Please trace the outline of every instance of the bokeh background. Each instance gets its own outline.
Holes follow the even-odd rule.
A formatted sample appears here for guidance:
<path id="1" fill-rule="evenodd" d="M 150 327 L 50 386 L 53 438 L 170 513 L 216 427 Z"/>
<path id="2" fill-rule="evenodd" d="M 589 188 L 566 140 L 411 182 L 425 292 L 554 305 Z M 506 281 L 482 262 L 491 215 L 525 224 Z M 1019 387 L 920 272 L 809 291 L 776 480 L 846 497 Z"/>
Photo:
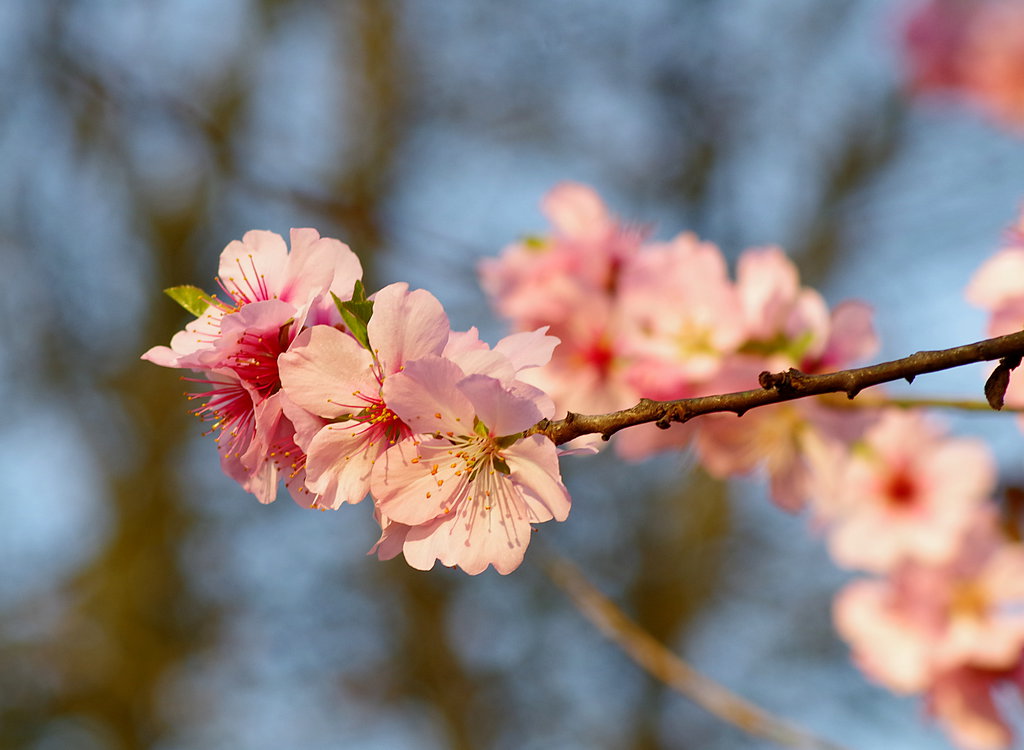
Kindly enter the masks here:
<path id="1" fill-rule="evenodd" d="M 145 348 L 167 341 L 188 317 L 159 291 L 175 284 L 210 285 L 220 248 L 248 229 L 314 226 L 358 250 L 372 287 L 400 279 L 430 290 L 444 302 L 456 327 L 478 324 L 492 341 L 502 333 L 475 282 L 475 263 L 523 234 L 545 230 L 538 200 L 559 179 L 591 182 L 623 218 L 655 225 L 660 238 L 691 228 L 734 257 L 747 245 L 782 244 L 832 303 L 853 295 L 875 304 L 886 356 L 979 339 L 984 317 L 961 300 L 967 277 L 995 248 L 1024 196 L 1024 140 L 949 101 L 907 101 L 894 28 L 903 10 L 891 0 L 579 0 L 575 2 L 447 0 L 9 0 L 0 5 L 0 485 L 0 750 L 152 750 L 738 748 L 764 747 L 648 678 L 589 626 L 533 559 L 512 576 L 421 573 L 363 556 L 377 536 L 366 506 L 316 514 L 284 500 L 262 507 L 221 474 L 213 445 L 186 411 L 177 374 L 138 360 Z M 544 526 L 539 540 L 572 560 L 660 639 L 713 677 L 769 709 L 853 748 L 937 748 L 947 742 L 916 703 L 871 686 L 852 666 L 830 623 L 830 597 L 847 576 L 833 568 L 805 521 L 774 510 L 758 481 L 719 484 L 694 471 L 684 455 L 632 467 L 605 456 L 563 462 L 576 507 L 567 524 Z M 952 417 L 957 428 L 992 437 L 1008 481 L 1020 475 L 1020 438 L 1008 418 Z M 983 374 L 967 370 L 918 381 L 918 394 L 978 393 Z"/>

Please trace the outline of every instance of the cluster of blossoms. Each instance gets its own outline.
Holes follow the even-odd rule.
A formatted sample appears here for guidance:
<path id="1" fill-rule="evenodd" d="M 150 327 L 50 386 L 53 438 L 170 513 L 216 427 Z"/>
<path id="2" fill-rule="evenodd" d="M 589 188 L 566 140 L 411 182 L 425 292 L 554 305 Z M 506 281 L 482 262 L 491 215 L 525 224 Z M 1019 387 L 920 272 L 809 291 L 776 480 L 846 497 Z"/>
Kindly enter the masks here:
<path id="1" fill-rule="evenodd" d="M 926 0 L 917 6 L 907 20 L 904 31 L 904 38 L 911 88 L 917 92 L 945 92 L 963 99 L 996 120 L 1018 131 L 1024 126 L 1024 5 L 1017 0 Z"/>
<path id="2" fill-rule="evenodd" d="M 281 479 L 298 504 L 327 511 L 370 497 L 382 535 L 370 551 L 385 560 L 402 553 L 409 565 L 426 571 L 437 561 L 475 575 L 490 566 L 506 574 L 522 562 L 535 523 L 566 519 L 570 506 L 553 441 L 530 428 L 567 411 L 601 413 L 631 406 L 643 398 L 661 401 L 758 388 L 758 373 L 794 368 L 806 374 L 844 369 L 878 348 L 868 305 L 852 300 L 830 308 L 818 292 L 802 285 L 796 268 L 779 247 L 760 247 L 740 253 L 733 277 L 719 248 L 688 233 L 662 243 L 614 218 L 592 188 L 567 182 L 554 188 L 542 204 L 553 230 L 511 246 L 481 266 L 482 282 L 498 312 L 518 331 L 491 347 L 470 331 L 452 331 L 441 303 L 429 293 L 396 282 L 367 297 L 358 260 L 348 247 L 311 229 L 292 230 L 290 246 L 271 232 L 253 231 L 224 248 L 219 271 L 220 297 L 189 286 L 167 291 L 197 317 L 170 341 L 143 355 L 155 364 L 194 371 L 196 415 L 212 421 L 224 471 L 264 503 L 274 500 Z M 722 478 L 763 471 L 778 506 L 806 513 L 839 566 L 866 574 L 838 593 L 835 622 L 865 674 L 895 692 L 921 695 L 960 745 L 979 750 L 1007 747 L 1013 736 L 994 699 L 995 689 L 1024 689 L 1024 548 L 1001 533 L 993 503 L 995 463 L 981 442 L 951 436 L 920 411 L 821 399 L 794 399 L 742 415 L 715 414 L 664 430 L 648 423 L 616 434 L 614 448 L 629 460 L 688 445 L 709 472 Z M 1024 329 L 1024 232 L 1018 227 L 1007 246 L 980 270 L 968 289 L 968 298 L 992 311 L 991 335 Z M 1005 401 L 1024 406 L 1024 375 L 1013 374 Z"/>
<path id="3" fill-rule="evenodd" d="M 403 553 L 410 566 L 427 570 L 437 561 L 475 575 L 490 566 L 505 574 L 521 563 L 534 523 L 566 519 L 571 501 L 560 477 L 556 446 L 545 438 L 525 432 L 554 409 L 548 396 L 519 378 L 521 371 L 545 364 L 558 340 L 540 330 L 508 336 L 491 349 L 473 330 L 453 332 L 441 304 L 430 293 L 394 283 L 367 297 L 361 281 L 361 263 L 346 245 L 309 229 L 291 230 L 291 252 L 278 234 L 253 230 L 222 252 L 218 279 L 223 296 L 210 295 L 194 287 L 177 287 L 167 292 L 198 317 L 173 337 L 170 347 L 157 346 L 142 356 L 158 365 L 193 370 L 199 375 L 185 379 L 206 387 L 188 396 L 200 403 L 193 413 L 212 421 L 224 471 L 264 503 L 273 501 L 281 478 L 297 504 L 330 510 L 371 496 L 382 536 L 373 549 L 383 560 Z"/>
<path id="4" fill-rule="evenodd" d="M 620 455 L 637 460 L 665 448 L 691 445 L 706 470 L 725 478 L 760 468 L 768 475 L 774 500 L 789 511 L 805 509 L 838 565 L 873 575 L 850 584 L 836 599 L 837 630 L 851 645 L 855 660 L 872 679 L 899 693 L 920 693 L 957 742 L 968 748 L 1006 748 L 1012 737 L 993 700 L 993 690 L 1003 683 L 1024 688 L 1024 551 L 1000 534 L 991 500 L 995 485 L 994 462 L 982 443 L 950 436 L 919 410 L 856 407 L 843 400 L 803 399 L 752 410 L 740 418 L 731 414 L 711 415 L 662 431 L 649 424 L 617 434 L 613 440 Z M 594 412 L 629 406 L 641 398 L 664 400 L 758 388 L 758 373 L 794 368 L 809 374 L 842 369 L 878 348 L 867 305 L 848 301 L 830 310 L 819 293 L 801 285 L 796 269 L 779 248 L 754 248 L 739 255 L 734 281 L 718 248 L 687 233 L 667 243 L 654 243 L 614 219 L 591 188 L 563 183 L 546 196 L 543 206 L 553 225 L 551 234 L 513 245 L 481 267 L 482 281 L 497 310 L 521 331 L 545 325 L 562 341 L 549 366 L 523 374 L 554 397 L 558 411 Z M 972 299 L 991 303 L 994 335 L 1024 329 L 1024 246 L 999 254 L 972 284 Z"/>

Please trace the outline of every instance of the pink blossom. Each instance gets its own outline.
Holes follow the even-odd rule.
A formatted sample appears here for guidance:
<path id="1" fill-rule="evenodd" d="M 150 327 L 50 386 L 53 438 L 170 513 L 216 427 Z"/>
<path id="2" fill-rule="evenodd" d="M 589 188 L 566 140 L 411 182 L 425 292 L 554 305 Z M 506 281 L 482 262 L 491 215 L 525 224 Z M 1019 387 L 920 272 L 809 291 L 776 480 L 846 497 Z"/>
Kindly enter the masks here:
<path id="1" fill-rule="evenodd" d="M 304 456 L 293 439 L 294 427 L 284 411 L 278 362 L 305 323 L 340 320 L 329 293 L 348 299 L 361 272 L 359 261 L 347 246 L 336 240 L 321 237 L 314 229 L 292 229 L 290 253 L 281 236 L 267 231 L 252 231 L 227 246 L 221 254 L 219 281 L 224 297 L 214 297 L 205 311 L 172 338 L 171 347 L 154 347 L 142 357 L 162 366 L 192 369 L 201 374 L 190 381 L 208 384 L 210 390 L 189 395 L 204 402 L 194 413 L 213 420 L 224 470 L 263 503 L 275 500 L 279 474 L 299 503 L 303 502 L 302 487 Z"/>
<path id="2" fill-rule="evenodd" d="M 555 445 L 542 436 L 521 437 L 521 433 L 545 416 L 534 400 L 514 394 L 497 378 L 476 374 L 466 375 L 456 363 L 440 357 L 427 357 L 408 364 L 404 371 L 385 381 L 383 392 L 386 401 L 418 437 L 408 437 L 389 451 L 373 468 L 371 486 L 383 519 L 387 519 L 386 538 L 391 524 L 403 524 L 399 537 L 406 560 L 412 567 L 427 570 L 437 561 L 475 575 L 491 565 L 501 574 L 512 572 L 522 561 L 534 523 L 566 519 L 571 501 L 561 481 Z"/>
<path id="3" fill-rule="evenodd" d="M 1018 130 L 1024 125 L 1024 7 L 1015 0 L 932 0 L 923 4 L 908 20 L 904 29 L 910 87 L 916 91 L 938 90 L 956 95 L 998 121 Z"/>
<path id="4" fill-rule="evenodd" d="M 1014 244 L 1003 248 L 983 263 L 971 279 L 966 290 L 966 297 L 971 303 L 989 311 L 992 315 L 987 331 L 989 336 L 1001 336 L 1024 329 L 1024 244 Z"/>
<path id="5" fill-rule="evenodd" d="M 218 282 L 224 294 L 223 298 L 213 295 L 214 304 L 172 338 L 171 347 L 155 346 L 142 357 L 162 366 L 194 368 L 199 361 L 208 366 L 209 358 L 199 356 L 217 345 L 223 333 L 221 328 L 224 317 L 255 303 L 277 300 L 290 304 L 297 325 L 302 325 L 310 315 L 310 323 L 336 321 L 337 314 L 329 312 L 334 306 L 328 292 L 333 292 L 342 299 L 350 299 L 355 282 L 361 277 L 361 267 L 358 259 L 346 245 L 335 239 L 321 238 L 315 229 L 291 229 L 291 254 L 280 235 L 257 229 L 246 233 L 241 241 L 231 241 L 221 253 Z"/>
<path id="6" fill-rule="evenodd" d="M 966 290 L 966 297 L 971 303 L 989 311 L 990 315 L 987 331 L 989 336 L 1000 336 L 1024 330 L 1024 236 L 1021 231 L 1023 216 L 1009 234 L 1009 243 L 982 264 L 971 279 Z M 1007 405 L 1024 406 L 1024 376 L 1020 367 L 1012 372 L 1004 400 Z M 1018 418 L 1018 423 L 1024 428 L 1024 418 Z"/>
<path id="7" fill-rule="evenodd" d="M 198 377 L 185 379 L 211 386 L 207 391 L 190 394 L 190 398 L 202 399 L 204 403 L 193 413 L 215 420 L 214 427 L 219 433 L 217 440 L 225 472 L 264 503 L 273 501 L 276 496 L 278 462 L 269 452 L 290 451 L 290 439 L 281 436 L 279 393 L 278 357 L 285 351 L 294 337 L 294 327 L 290 323 L 294 308 L 281 300 L 267 300 L 247 305 L 236 313 L 225 316 L 221 322 L 221 333 L 210 346 L 179 357 L 179 366 L 192 368 L 202 374 Z"/>
<path id="8" fill-rule="evenodd" d="M 574 302 L 572 315 L 559 321 L 551 321 L 548 331 L 561 342 L 547 365 L 523 373 L 520 378 L 552 396 L 560 413 L 568 410 L 601 413 L 627 407 L 636 403 L 640 394 L 627 380 L 627 361 L 620 352 L 616 313 L 610 298 L 580 293 Z"/>
<path id="9" fill-rule="evenodd" d="M 928 0 L 920 4 L 905 21 L 903 32 L 909 83 L 912 89 L 919 91 L 938 89 L 952 89 L 963 85 L 962 50 L 974 13 L 975 2 L 951 2 L 947 0 Z"/>
<path id="10" fill-rule="evenodd" d="M 425 290 L 409 291 L 406 283 L 388 285 L 373 296 L 373 312 L 366 329 L 371 350 L 367 350 L 351 336 L 330 326 L 315 326 L 302 333 L 288 353 L 281 357 L 281 375 L 284 391 L 297 406 L 329 422 L 311 436 L 302 432 L 297 436 L 306 452 L 305 484 L 319 506 L 336 508 L 345 503 L 359 503 L 369 491 L 371 469 L 380 456 L 391 446 L 412 434 L 409 427 L 384 401 L 381 389 L 388 378 L 400 372 L 408 361 L 442 352 L 449 338 L 449 322 L 439 301 Z"/>
<path id="11" fill-rule="evenodd" d="M 615 288 L 620 267 L 639 247 L 643 234 L 622 225 L 610 215 L 600 198 L 591 187 L 575 183 L 560 183 L 543 200 L 542 208 L 555 229 L 549 237 L 531 239 L 505 249 L 500 258 L 483 260 L 480 267 L 481 282 L 499 313 L 513 322 L 517 329 L 531 329 L 560 322 L 571 315 L 573 302 L 581 291 L 587 294 L 608 293 Z"/>
<path id="12" fill-rule="evenodd" d="M 1024 127 L 1024 8 L 1018 0 L 990 0 L 977 11 L 966 35 L 962 66 L 967 96 L 996 120 L 1018 129 Z"/>
<path id="13" fill-rule="evenodd" d="M 780 371 L 792 367 L 811 373 L 841 369 L 875 352 L 878 344 L 868 305 L 854 300 L 839 304 L 830 312 L 820 293 L 801 285 L 797 269 L 779 248 L 769 247 L 746 250 L 739 259 L 736 285 L 748 335 L 737 355 L 724 363 L 721 376 L 727 377 L 729 391 L 758 388 L 757 374 L 763 370 Z M 701 460 L 713 475 L 723 477 L 745 474 L 761 465 L 769 477 L 772 498 L 786 510 L 798 510 L 814 497 L 814 488 L 819 482 L 807 453 L 808 442 L 848 444 L 858 437 L 873 417 L 869 412 L 830 409 L 821 402 L 807 399 L 753 411 L 738 418 L 728 415 L 713 415 L 700 421 L 696 444 Z"/>
<path id="14" fill-rule="evenodd" d="M 979 509 L 986 501 L 995 486 L 995 464 L 982 442 L 947 437 L 921 413 L 887 410 L 852 450 L 844 466 L 837 467 L 836 496 L 820 506 L 829 524 L 828 541 L 832 555 L 840 565 L 882 572 L 910 559 L 933 564 L 946 563 L 956 554 Z"/>
<path id="15" fill-rule="evenodd" d="M 855 660 L 868 675 L 896 692 L 915 692 L 927 689 L 940 675 L 965 666 L 995 670 L 1011 668 L 1018 662 L 1024 643 L 1024 610 L 1020 609 L 1024 588 L 1024 550 L 1019 545 L 1001 542 L 992 526 L 991 515 L 979 508 L 976 525 L 953 561 L 939 566 L 908 563 L 898 568 L 888 579 L 856 581 L 841 592 L 835 603 L 835 620 L 838 631 L 851 644 Z"/>
<path id="16" fill-rule="evenodd" d="M 628 378 L 637 390 L 649 398 L 661 399 L 675 398 L 716 377 L 725 358 L 736 351 L 749 333 L 736 290 L 729 279 L 725 261 L 717 247 L 687 232 L 668 243 L 648 246 L 623 271 L 620 288 L 621 342 L 619 350 L 630 362 Z"/>

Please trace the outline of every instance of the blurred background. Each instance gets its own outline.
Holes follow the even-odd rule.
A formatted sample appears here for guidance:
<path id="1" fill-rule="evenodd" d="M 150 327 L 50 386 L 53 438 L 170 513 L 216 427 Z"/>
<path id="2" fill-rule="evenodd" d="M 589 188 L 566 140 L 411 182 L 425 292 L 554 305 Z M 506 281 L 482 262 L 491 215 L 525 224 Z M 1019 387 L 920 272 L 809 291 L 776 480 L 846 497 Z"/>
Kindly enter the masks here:
<path id="1" fill-rule="evenodd" d="M 139 361 L 141 352 L 170 338 L 188 316 L 159 291 L 175 284 L 211 285 L 221 247 L 248 230 L 311 226 L 348 242 L 361 256 L 371 287 L 402 279 L 438 295 L 458 329 L 478 324 L 492 342 L 503 333 L 476 284 L 475 263 L 520 236 L 547 229 L 537 203 L 559 179 L 589 182 L 623 218 L 655 225 L 659 238 L 690 228 L 735 257 L 746 245 L 782 244 L 832 303 L 856 295 L 875 305 L 886 357 L 976 340 L 985 318 L 961 299 L 966 279 L 995 248 L 1024 196 L 1024 140 L 947 101 L 908 102 L 902 91 L 895 25 L 903 11 L 890 0 L 667 0 L 481 3 L 475 0 L 71 0 L 0 3 L 0 394 L 0 750 L 479 748 L 758 748 L 766 745 L 705 714 L 642 673 L 580 617 L 530 554 L 514 576 L 423 573 L 363 556 L 377 536 L 367 506 L 315 514 L 284 499 L 263 507 L 220 473 L 217 452 L 187 410 L 177 373 Z M 628 467 L 609 455 L 563 462 L 576 507 L 567 524 L 545 526 L 536 540 L 574 561 L 653 634 L 715 679 L 782 716 L 853 748 L 937 748 L 947 744 L 916 703 L 872 686 L 853 668 L 830 623 L 831 595 L 843 581 L 803 519 L 781 514 L 756 480 L 723 485 L 692 471 L 685 455 Z M 1020 438 L 1009 418 L 951 418 L 959 429 L 992 437 L 1008 481 L 1021 475 Z M 964 371 L 918 380 L 915 393 L 980 393 L 981 371 Z"/>

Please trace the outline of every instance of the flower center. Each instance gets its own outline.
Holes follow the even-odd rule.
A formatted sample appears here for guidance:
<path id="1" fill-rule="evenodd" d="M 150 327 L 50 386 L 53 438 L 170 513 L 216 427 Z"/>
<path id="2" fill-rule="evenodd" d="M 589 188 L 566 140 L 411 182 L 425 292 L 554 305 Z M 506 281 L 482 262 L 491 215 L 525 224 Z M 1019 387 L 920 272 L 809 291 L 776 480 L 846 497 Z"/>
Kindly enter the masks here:
<path id="1" fill-rule="evenodd" d="M 901 469 L 890 475 L 885 485 L 884 494 L 890 505 L 901 508 L 912 506 L 917 496 L 917 484 L 907 471 Z"/>

